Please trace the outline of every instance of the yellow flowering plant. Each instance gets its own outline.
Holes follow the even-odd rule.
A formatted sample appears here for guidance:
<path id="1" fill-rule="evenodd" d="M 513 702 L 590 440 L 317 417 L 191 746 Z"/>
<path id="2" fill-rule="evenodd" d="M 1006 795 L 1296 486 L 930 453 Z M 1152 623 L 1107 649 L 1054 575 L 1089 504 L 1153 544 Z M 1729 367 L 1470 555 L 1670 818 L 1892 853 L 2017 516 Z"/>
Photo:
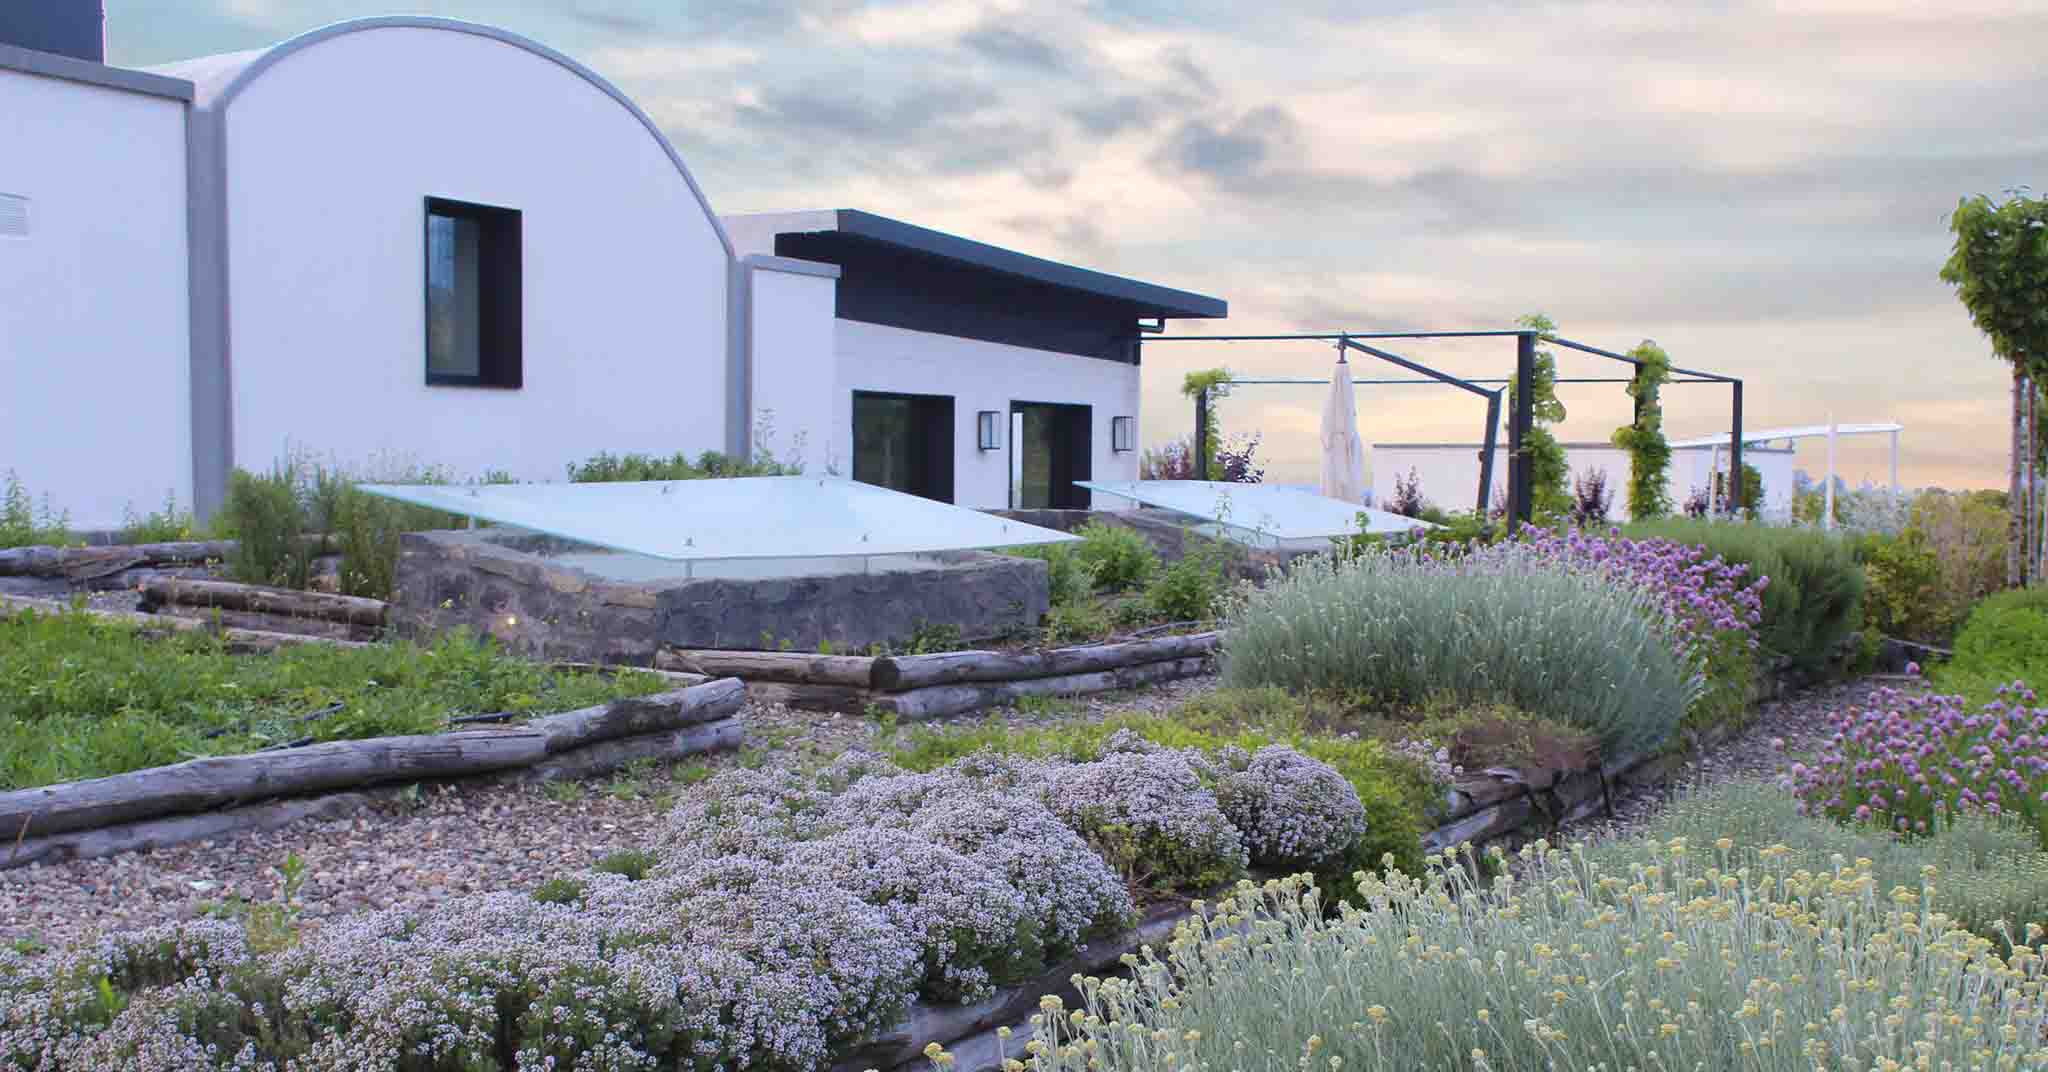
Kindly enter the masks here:
<path id="1" fill-rule="evenodd" d="M 2048 1069 L 2042 994 L 2044 953 L 2038 929 L 2000 943 L 1957 927 L 1934 903 L 1935 874 L 1924 874 L 1919 888 L 1881 886 L 1866 859 L 1811 870 L 1784 847 L 1717 842 L 1645 844 L 1624 865 L 1605 864 L 1540 843 L 1523 850 L 1523 867 L 1481 884 L 1469 854 L 1437 856 L 1425 876 L 1359 874 L 1363 908 L 1341 903 L 1331 916 L 1306 875 L 1238 888 L 1182 925 L 1166 948 L 1141 954 L 1130 978 L 1081 979 L 1079 1009 L 1048 999 L 1035 1019 L 1027 1067 L 1043 1072 L 1340 1067 L 1349 1070 L 1548 1072 L 1636 1069 L 1776 1070 Z"/>

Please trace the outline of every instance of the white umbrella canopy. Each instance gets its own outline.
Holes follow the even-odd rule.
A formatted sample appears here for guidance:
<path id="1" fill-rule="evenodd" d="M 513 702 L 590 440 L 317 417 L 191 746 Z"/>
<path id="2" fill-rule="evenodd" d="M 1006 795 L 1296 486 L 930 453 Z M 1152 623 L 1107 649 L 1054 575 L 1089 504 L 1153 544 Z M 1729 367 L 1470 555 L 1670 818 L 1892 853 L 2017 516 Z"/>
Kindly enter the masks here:
<path id="1" fill-rule="evenodd" d="M 1362 503 L 1364 495 L 1364 455 L 1358 431 L 1353 382 L 1348 364 L 1341 355 L 1331 378 L 1330 392 L 1324 403 L 1321 424 L 1321 493 L 1326 497 L 1352 503 Z"/>

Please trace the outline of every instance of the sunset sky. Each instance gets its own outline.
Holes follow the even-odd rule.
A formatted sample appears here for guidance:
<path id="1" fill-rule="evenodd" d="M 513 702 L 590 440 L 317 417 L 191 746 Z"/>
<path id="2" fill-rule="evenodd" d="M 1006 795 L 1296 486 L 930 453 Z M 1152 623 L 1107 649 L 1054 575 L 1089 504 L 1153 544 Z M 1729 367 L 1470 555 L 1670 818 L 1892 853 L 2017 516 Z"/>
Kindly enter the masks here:
<path id="1" fill-rule="evenodd" d="M 109 62 L 137 66 L 259 46 L 332 21 L 405 9 L 503 25 L 565 51 L 616 82 L 662 125 L 720 213 L 855 207 L 1049 257 L 1229 299 L 1229 321 L 1173 329 L 1241 333 L 1501 327 L 1532 309 L 1549 313 L 1567 336 L 1621 350 L 1653 337 L 1679 362 L 1745 377 L 1749 426 L 1893 420 L 1906 424 L 1902 474 L 1906 484 L 2003 485 L 2008 377 L 1937 273 L 1949 247 L 1946 218 L 1960 196 L 2048 183 L 2048 4 L 2034 2 L 1514 3 L 987 0 L 653 2 L 649 0 L 415 0 L 398 7 L 338 0 L 107 0 Z M 1150 445 L 1186 432 L 1191 416 L 1176 391 L 1185 370 L 1220 364 L 1247 375 L 1320 376 L 1333 358 L 1326 346 L 1180 343 L 1147 347 L 1142 439 Z M 1261 431 L 1273 478 L 1314 480 L 1316 390 L 1246 388 L 1222 410 L 1227 429 Z M 1360 416 L 1366 441 L 1475 440 L 1481 405 L 1447 389 L 1361 389 Z M 1604 439 L 1628 411 L 1618 387 L 1568 387 L 1562 439 Z M 1402 352 L 1480 377 L 1512 371 L 1512 343 L 1408 345 Z M 1684 386 L 1666 395 L 1674 437 L 1726 428 L 1727 390 Z M 1845 477 L 1884 479 L 1884 452 L 1876 440 L 1842 450 Z M 1567 358 L 1563 375 L 1610 375 L 1619 365 Z M 1823 464 L 1817 445 L 1801 453 L 1808 470 Z"/>

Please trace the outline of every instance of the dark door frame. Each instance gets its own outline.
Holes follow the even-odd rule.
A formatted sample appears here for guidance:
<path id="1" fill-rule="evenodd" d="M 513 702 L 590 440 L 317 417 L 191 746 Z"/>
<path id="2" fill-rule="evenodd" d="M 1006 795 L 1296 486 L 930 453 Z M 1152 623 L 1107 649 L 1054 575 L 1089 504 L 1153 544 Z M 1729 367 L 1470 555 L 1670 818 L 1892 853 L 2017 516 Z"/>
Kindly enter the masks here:
<path id="1" fill-rule="evenodd" d="M 1087 404 L 1014 399 L 1009 404 L 1009 413 L 1013 415 L 1026 408 L 1037 408 L 1055 411 L 1063 418 L 1059 433 L 1065 437 L 1065 451 L 1055 451 L 1051 483 L 1049 507 L 1055 509 L 1090 509 L 1091 495 L 1088 489 L 1075 486 L 1074 481 L 1092 479 L 1093 430 L 1094 406 Z M 1013 452 L 1020 449 L 1012 436 L 1011 448 Z M 1009 484 L 1009 466 L 1006 466 L 1005 481 Z"/>
<path id="2" fill-rule="evenodd" d="M 891 399 L 926 405 L 943 412 L 943 416 L 922 428 L 923 435 L 915 438 L 922 451 L 925 489 L 909 492 L 949 504 L 955 501 L 955 456 L 958 438 L 956 401 L 954 396 L 854 389 L 851 393 L 850 425 L 856 457 L 859 443 L 859 398 Z M 848 461 L 850 471 L 856 471 L 857 461 L 851 456 Z"/>

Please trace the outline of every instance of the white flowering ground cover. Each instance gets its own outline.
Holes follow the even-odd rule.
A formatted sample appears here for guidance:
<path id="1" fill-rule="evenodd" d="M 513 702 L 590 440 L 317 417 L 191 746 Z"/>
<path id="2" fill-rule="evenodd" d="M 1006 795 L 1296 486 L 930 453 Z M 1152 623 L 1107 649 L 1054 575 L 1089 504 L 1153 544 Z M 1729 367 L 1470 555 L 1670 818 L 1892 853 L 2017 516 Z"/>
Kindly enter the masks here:
<path id="1" fill-rule="evenodd" d="M 0 1067 L 40 1071 L 191 1069 L 438 1072 L 481 1070 L 817 1069 L 897 1022 L 913 1000 L 969 1002 L 1132 925 L 1139 898 L 1234 881 L 1255 864 L 1306 864 L 1343 857 L 1365 833 L 1365 811 L 1343 776 L 1284 747 L 1219 757 L 1169 750 L 1126 736 L 1087 764 L 976 755 L 928 773 L 908 773 L 874 756 L 853 752 L 815 772 L 737 769 L 712 778 L 672 813 L 642 877 L 595 872 L 547 883 L 534 894 L 503 891 L 421 912 L 380 912 L 333 921 L 300 938 L 284 928 L 211 921 L 157 927 L 33 957 L 0 951 Z"/>

